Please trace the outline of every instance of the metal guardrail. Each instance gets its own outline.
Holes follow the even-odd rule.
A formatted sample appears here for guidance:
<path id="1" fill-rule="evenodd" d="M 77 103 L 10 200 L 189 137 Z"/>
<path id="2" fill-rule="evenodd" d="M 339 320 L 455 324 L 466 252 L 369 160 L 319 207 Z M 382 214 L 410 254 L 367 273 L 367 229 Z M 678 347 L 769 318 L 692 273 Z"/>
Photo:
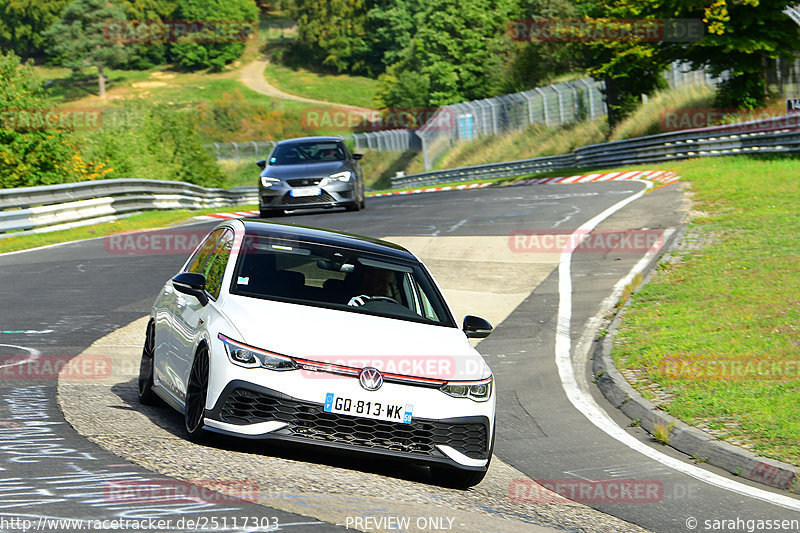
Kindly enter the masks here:
<path id="1" fill-rule="evenodd" d="M 509 177 L 538 173 L 565 168 L 576 167 L 574 154 L 563 155 L 467 167 L 400 176 L 392 179 L 392 188 L 432 185 L 442 183 Z"/>
<path id="2" fill-rule="evenodd" d="M 514 177 L 567 168 L 599 168 L 638 164 L 668 162 L 697 157 L 750 154 L 785 153 L 800 152 L 800 114 L 796 114 L 712 127 L 649 136 L 582 147 L 569 154 L 437 171 L 401 176 L 392 179 L 392 188 L 407 187 L 503 177 Z"/>
<path id="3" fill-rule="evenodd" d="M 193 209 L 230 206 L 258 202 L 257 187 L 242 187 L 230 190 L 206 188 L 184 182 L 135 179 L 112 179 L 96 181 L 0 190 L 0 238 L 30 232 L 52 231 L 113 220 L 142 210 L 188 208 Z"/>

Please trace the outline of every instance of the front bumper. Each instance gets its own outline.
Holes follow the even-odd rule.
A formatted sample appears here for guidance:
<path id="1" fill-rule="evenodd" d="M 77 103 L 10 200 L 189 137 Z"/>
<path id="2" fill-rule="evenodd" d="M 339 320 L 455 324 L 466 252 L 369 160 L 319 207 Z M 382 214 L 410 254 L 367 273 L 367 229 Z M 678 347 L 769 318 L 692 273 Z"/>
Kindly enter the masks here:
<path id="1" fill-rule="evenodd" d="M 299 444 L 334 448 L 342 452 L 371 454 L 406 460 L 420 464 L 445 464 L 471 470 L 485 470 L 491 448 L 489 419 L 484 416 L 473 416 L 435 420 L 416 418 L 409 424 L 377 420 L 325 412 L 323 404 L 298 399 L 274 390 L 241 380 L 228 382 L 211 411 L 206 409 L 206 430 L 248 438 L 281 440 Z"/>
<path id="2" fill-rule="evenodd" d="M 321 194 L 313 196 L 292 196 L 292 187 L 284 184 L 267 188 L 260 187 L 260 206 L 265 209 L 298 209 L 343 207 L 353 204 L 356 200 L 355 188 L 353 183 L 333 183 L 320 188 Z"/>

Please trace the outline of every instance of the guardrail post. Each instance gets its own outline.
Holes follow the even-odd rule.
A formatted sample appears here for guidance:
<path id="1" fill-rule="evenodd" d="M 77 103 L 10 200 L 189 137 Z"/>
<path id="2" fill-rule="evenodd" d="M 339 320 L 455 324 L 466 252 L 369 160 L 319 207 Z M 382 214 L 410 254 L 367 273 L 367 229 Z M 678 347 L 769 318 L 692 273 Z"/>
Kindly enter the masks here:
<path id="1" fill-rule="evenodd" d="M 542 98 L 543 111 L 545 123 L 548 127 L 550 124 L 549 113 L 548 109 L 546 93 L 540 88 L 538 87 L 533 89 L 540 94 Z"/>
<path id="2" fill-rule="evenodd" d="M 593 88 L 592 84 L 588 82 L 585 78 L 578 80 L 587 87 L 588 98 L 589 102 L 589 115 L 593 120 L 595 117 Z"/>
<path id="3" fill-rule="evenodd" d="M 560 125 L 565 124 L 564 105 L 562 93 L 558 88 L 558 84 L 554 84 L 550 86 L 557 94 L 558 103 L 559 109 L 559 115 Z"/>

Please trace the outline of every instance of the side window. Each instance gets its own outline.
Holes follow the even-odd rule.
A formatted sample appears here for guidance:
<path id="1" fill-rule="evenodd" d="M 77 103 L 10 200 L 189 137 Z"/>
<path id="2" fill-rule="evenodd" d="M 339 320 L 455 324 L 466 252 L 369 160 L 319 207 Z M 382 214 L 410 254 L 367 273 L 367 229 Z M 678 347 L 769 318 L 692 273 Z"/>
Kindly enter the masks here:
<path id="1" fill-rule="evenodd" d="M 203 269 L 210 255 L 216 246 L 222 233 L 223 229 L 219 229 L 210 234 L 206 239 L 203 244 L 198 250 L 188 263 L 185 272 L 203 273 Z"/>
<path id="2" fill-rule="evenodd" d="M 222 281 L 231 251 L 233 245 L 234 235 L 231 230 L 226 229 L 222 235 L 211 257 L 207 262 L 203 271 L 206 278 L 206 290 L 215 300 L 219 297 Z"/>

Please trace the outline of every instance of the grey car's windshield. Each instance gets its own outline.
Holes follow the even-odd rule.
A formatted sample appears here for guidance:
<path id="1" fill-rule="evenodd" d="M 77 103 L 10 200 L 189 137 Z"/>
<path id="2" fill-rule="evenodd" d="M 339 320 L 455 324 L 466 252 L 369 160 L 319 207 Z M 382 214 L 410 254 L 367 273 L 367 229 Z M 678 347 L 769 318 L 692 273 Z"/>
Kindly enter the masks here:
<path id="1" fill-rule="evenodd" d="M 282 144 L 278 145 L 270 155 L 269 162 L 270 165 L 280 165 L 303 164 L 318 162 L 333 161 L 343 161 L 347 158 L 344 146 L 341 142 L 335 141 L 310 141 L 308 142 L 297 142 Z"/>
<path id="2" fill-rule="evenodd" d="M 258 298 L 272 299 L 452 327 L 454 322 L 440 294 L 426 272 L 418 263 L 401 261 L 348 249 L 294 241 L 277 240 L 265 237 L 247 236 L 243 245 L 232 281 L 231 293 Z"/>

